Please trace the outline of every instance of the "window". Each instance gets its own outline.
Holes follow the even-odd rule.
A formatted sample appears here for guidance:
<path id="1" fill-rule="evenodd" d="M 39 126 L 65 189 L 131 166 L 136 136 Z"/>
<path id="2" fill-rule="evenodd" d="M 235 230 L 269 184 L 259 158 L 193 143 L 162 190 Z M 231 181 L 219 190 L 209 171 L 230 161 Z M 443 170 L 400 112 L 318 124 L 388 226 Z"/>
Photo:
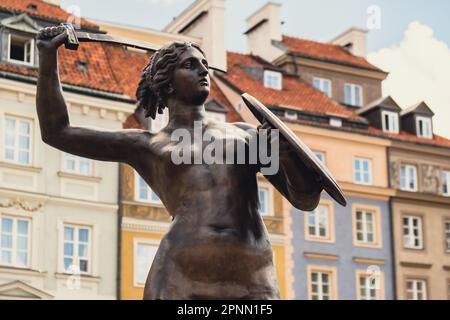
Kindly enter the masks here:
<path id="1" fill-rule="evenodd" d="M 379 243 L 378 235 L 379 213 L 374 211 L 365 210 L 359 209 L 354 210 L 354 221 L 355 243 L 357 245 L 366 245 L 373 246 Z"/>
<path id="2" fill-rule="evenodd" d="M 370 274 L 364 271 L 357 271 L 357 296 L 359 300 L 379 300 L 383 299 L 383 291 L 382 293 L 383 288 L 382 284 L 383 278 L 381 273 Z"/>
<path id="3" fill-rule="evenodd" d="M 333 96 L 332 95 L 331 86 L 331 81 L 327 79 L 319 78 L 314 78 L 313 81 L 313 86 L 317 89 L 321 91 L 329 97 Z"/>
<path id="4" fill-rule="evenodd" d="M 322 239 L 330 239 L 330 227 L 329 206 L 320 204 L 314 211 L 306 213 L 308 217 L 307 218 L 308 229 L 307 230 L 308 239 L 315 239 L 313 238 Z"/>
<path id="5" fill-rule="evenodd" d="M 371 185 L 372 183 L 372 161 L 368 159 L 359 158 L 355 158 L 354 163 L 354 175 L 355 183 L 360 184 Z"/>
<path id="6" fill-rule="evenodd" d="M 422 117 L 417 117 L 416 120 L 417 129 L 417 133 L 418 137 L 426 138 L 428 139 L 432 139 L 433 137 L 432 127 L 432 123 L 430 118 Z"/>
<path id="7" fill-rule="evenodd" d="M 337 299 L 337 286 L 336 282 L 337 278 L 336 273 L 336 269 L 331 267 L 319 266 L 307 266 L 308 278 L 308 298 L 311 300 L 332 300 Z"/>
<path id="8" fill-rule="evenodd" d="M 446 247 L 446 251 L 449 252 L 450 252 L 450 220 L 446 220 L 448 221 L 445 221 L 445 231 Z"/>
<path id="9" fill-rule="evenodd" d="M 91 229 L 87 227 L 64 225 L 64 235 L 63 258 L 64 270 L 68 273 L 80 272 L 81 273 L 91 273 L 90 259 L 91 249 Z"/>
<path id="10" fill-rule="evenodd" d="M 148 118 L 149 124 L 149 131 L 156 133 L 160 131 L 167 126 L 167 125 L 169 121 L 169 112 L 168 108 L 164 108 L 164 110 L 163 114 L 156 113 L 156 119 Z"/>
<path id="11" fill-rule="evenodd" d="M 285 113 L 285 117 L 289 119 L 295 120 L 299 119 L 298 118 L 297 112 L 293 111 L 286 111 Z"/>
<path id="12" fill-rule="evenodd" d="M 157 195 L 148 185 L 143 178 L 136 173 L 137 178 L 137 182 L 136 189 L 137 189 L 136 198 L 139 201 L 160 205 L 162 202 Z"/>
<path id="13" fill-rule="evenodd" d="M 266 70 L 264 72 L 264 86 L 268 88 L 279 90 L 282 90 L 282 74 L 279 72 L 277 72 Z"/>
<path id="14" fill-rule="evenodd" d="M 399 118 L 398 114 L 394 112 L 384 111 L 382 113 L 382 125 L 383 131 L 388 132 L 399 134 Z"/>
<path id="15" fill-rule="evenodd" d="M 423 249 L 422 223 L 422 217 L 406 216 L 403 219 L 403 227 L 404 247 L 410 249 Z"/>
<path id="16" fill-rule="evenodd" d="M 417 181 L 417 169 L 415 166 L 411 165 L 402 165 L 400 169 L 400 173 L 401 187 L 402 190 L 407 191 L 415 192 L 418 190 Z"/>
<path id="17" fill-rule="evenodd" d="M 334 118 L 330 118 L 329 122 L 331 126 L 338 127 L 342 127 L 342 119 Z"/>
<path id="18" fill-rule="evenodd" d="M 362 87 L 358 85 L 352 84 L 345 84 L 345 104 L 358 107 L 361 107 L 363 103 L 362 94 Z"/>
<path id="19" fill-rule="evenodd" d="M 82 175 L 86 175 L 87 176 L 92 175 L 92 161 L 89 159 L 84 158 L 73 155 L 72 154 L 64 153 L 64 171 L 71 173 Z"/>
<path id="20" fill-rule="evenodd" d="M 134 247 L 134 282 L 135 286 L 143 287 L 145 284 L 152 264 L 157 252 L 158 248 L 157 243 L 150 243 L 146 241 L 142 240 L 142 241 L 135 242 Z"/>
<path id="21" fill-rule="evenodd" d="M 322 163 L 324 164 L 326 163 L 326 159 L 325 154 L 326 153 L 320 152 L 313 151 L 313 152 L 318 160 Z"/>
<path id="22" fill-rule="evenodd" d="M 262 216 L 273 216 L 273 211 L 271 207 L 271 199 L 270 188 L 268 187 L 261 187 L 260 185 L 258 192 L 260 206 L 259 211 Z"/>
<path id="23" fill-rule="evenodd" d="M 407 281 L 406 286 L 407 299 L 410 300 L 426 300 L 427 298 L 427 282 L 424 280 L 418 280 L 412 279 Z"/>
<path id="24" fill-rule="evenodd" d="M 26 219 L 14 218 L 16 217 L 0 216 L 0 231 L 1 235 L 0 242 L 0 264 L 9 266 L 25 268 L 29 266 L 30 229 L 30 221 Z"/>
<path id="25" fill-rule="evenodd" d="M 442 176 L 442 187 L 443 195 L 446 196 L 450 196 L 450 172 L 448 171 L 443 171 Z"/>
<path id="26" fill-rule="evenodd" d="M 13 34 L 9 34 L 8 55 L 8 61 L 21 64 L 28 65 L 34 65 L 34 40 L 27 37 L 15 35 Z"/>
<path id="27" fill-rule="evenodd" d="M 31 165 L 31 152 L 32 130 L 32 122 L 28 120 L 21 119 L 7 116 L 5 117 L 4 152 L 4 159 L 9 162 L 14 162 L 23 165 Z"/>

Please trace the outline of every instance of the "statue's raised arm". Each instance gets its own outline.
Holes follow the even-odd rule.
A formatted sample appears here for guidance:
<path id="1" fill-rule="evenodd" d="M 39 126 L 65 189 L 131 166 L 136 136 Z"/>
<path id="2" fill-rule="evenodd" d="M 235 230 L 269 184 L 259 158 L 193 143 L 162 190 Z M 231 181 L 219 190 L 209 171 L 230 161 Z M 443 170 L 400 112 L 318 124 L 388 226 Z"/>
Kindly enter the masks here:
<path id="1" fill-rule="evenodd" d="M 121 162 L 136 164 L 144 148 L 152 135 L 150 132 L 139 130 L 126 130 L 111 132 L 71 126 L 66 103 L 63 94 L 58 69 L 58 59 L 57 52 L 59 47 L 64 44 L 67 38 L 66 30 L 63 26 L 45 28 L 40 31 L 37 38 L 37 44 L 39 51 L 39 75 L 37 87 L 37 110 L 42 138 L 44 142 L 62 151 L 80 156 L 97 160 Z"/>

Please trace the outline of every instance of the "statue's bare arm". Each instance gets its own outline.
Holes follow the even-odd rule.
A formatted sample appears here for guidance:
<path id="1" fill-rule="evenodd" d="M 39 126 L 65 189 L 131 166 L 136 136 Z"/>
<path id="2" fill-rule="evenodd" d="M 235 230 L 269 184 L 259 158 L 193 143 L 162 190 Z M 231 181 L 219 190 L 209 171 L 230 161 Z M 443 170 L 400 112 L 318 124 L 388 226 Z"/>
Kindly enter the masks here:
<path id="1" fill-rule="evenodd" d="M 149 144 L 152 134 L 142 130 L 100 131 L 79 127 L 75 127 L 70 125 L 67 107 L 62 91 L 57 64 L 57 50 L 66 41 L 66 35 L 62 27 L 54 27 L 41 30 L 38 36 L 39 60 L 39 76 L 37 88 L 37 110 L 41 131 L 42 138 L 44 142 L 62 151 L 88 158 L 104 161 L 126 162 L 132 165 L 136 165 L 145 149 Z"/>
<path id="2" fill-rule="evenodd" d="M 320 195 L 323 188 L 321 184 L 316 180 L 314 175 L 301 163 L 295 155 L 289 144 L 284 138 L 280 137 L 279 146 L 279 171 L 274 175 L 269 175 L 265 176 L 272 185 L 297 209 L 305 211 L 310 211 L 315 209 L 319 203 L 320 199 Z M 246 123 L 235 123 L 234 125 L 246 131 L 265 129 L 269 130 L 272 128 L 270 124 L 266 122 L 258 128 L 250 124 Z"/>

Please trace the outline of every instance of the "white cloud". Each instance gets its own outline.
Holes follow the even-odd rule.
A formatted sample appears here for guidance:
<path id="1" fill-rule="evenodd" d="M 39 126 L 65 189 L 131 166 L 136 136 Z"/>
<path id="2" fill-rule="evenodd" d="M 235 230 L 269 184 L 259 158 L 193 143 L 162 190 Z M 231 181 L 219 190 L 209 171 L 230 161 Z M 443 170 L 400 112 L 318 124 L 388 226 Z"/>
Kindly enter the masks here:
<path id="1" fill-rule="evenodd" d="M 450 127 L 449 123 L 450 117 L 450 49 L 448 45 L 435 37 L 431 28 L 416 21 L 409 24 L 403 39 L 399 44 L 392 47 L 383 49 L 368 56 L 369 61 L 391 74 L 383 83 L 383 95 L 390 95 L 404 108 L 424 100 L 436 114 L 434 120 L 435 132 L 450 138 Z"/>

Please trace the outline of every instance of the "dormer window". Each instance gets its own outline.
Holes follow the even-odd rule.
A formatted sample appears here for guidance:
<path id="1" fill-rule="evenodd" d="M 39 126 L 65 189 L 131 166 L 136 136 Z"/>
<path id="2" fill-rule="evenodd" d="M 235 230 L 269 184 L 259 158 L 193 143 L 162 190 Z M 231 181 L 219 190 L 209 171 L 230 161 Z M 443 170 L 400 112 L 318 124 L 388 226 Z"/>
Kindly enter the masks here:
<path id="1" fill-rule="evenodd" d="M 345 85 L 345 104 L 353 106 L 360 107 L 363 105 L 362 91 L 362 87 L 358 85 L 354 84 L 350 84 L 348 83 L 346 84 Z"/>
<path id="2" fill-rule="evenodd" d="M 298 118 L 297 112 L 293 111 L 286 111 L 285 113 L 285 117 L 288 119 L 295 120 L 299 119 Z"/>
<path id="3" fill-rule="evenodd" d="M 264 87 L 278 90 L 282 90 L 282 74 L 279 72 L 272 71 L 268 70 L 264 70 Z"/>
<path id="4" fill-rule="evenodd" d="M 314 87 L 322 92 L 329 97 L 333 96 L 332 95 L 331 90 L 331 81 L 327 79 L 319 78 L 314 78 L 313 81 L 313 85 Z"/>
<path id="5" fill-rule="evenodd" d="M 416 119 L 417 133 L 418 137 L 424 138 L 431 139 L 433 138 L 432 125 L 431 119 L 426 117 L 417 117 Z"/>
<path id="6" fill-rule="evenodd" d="M 331 126 L 336 127 L 342 127 L 342 119 L 336 118 L 330 118 L 329 122 Z"/>
<path id="7" fill-rule="evenodd" d="M 14 63 L 26 65 L 34 65 L 34 39 L 28 37 L 12 34 L 8 34 L 8 61 Z"/>
<path id="8" fill-rule="evenodd" d="M 388 111 L 383 111 L 382 114 L 382 125 L 383 131 L 398 134 L 399 132 L 399 117 L 397 113 Z"/>

